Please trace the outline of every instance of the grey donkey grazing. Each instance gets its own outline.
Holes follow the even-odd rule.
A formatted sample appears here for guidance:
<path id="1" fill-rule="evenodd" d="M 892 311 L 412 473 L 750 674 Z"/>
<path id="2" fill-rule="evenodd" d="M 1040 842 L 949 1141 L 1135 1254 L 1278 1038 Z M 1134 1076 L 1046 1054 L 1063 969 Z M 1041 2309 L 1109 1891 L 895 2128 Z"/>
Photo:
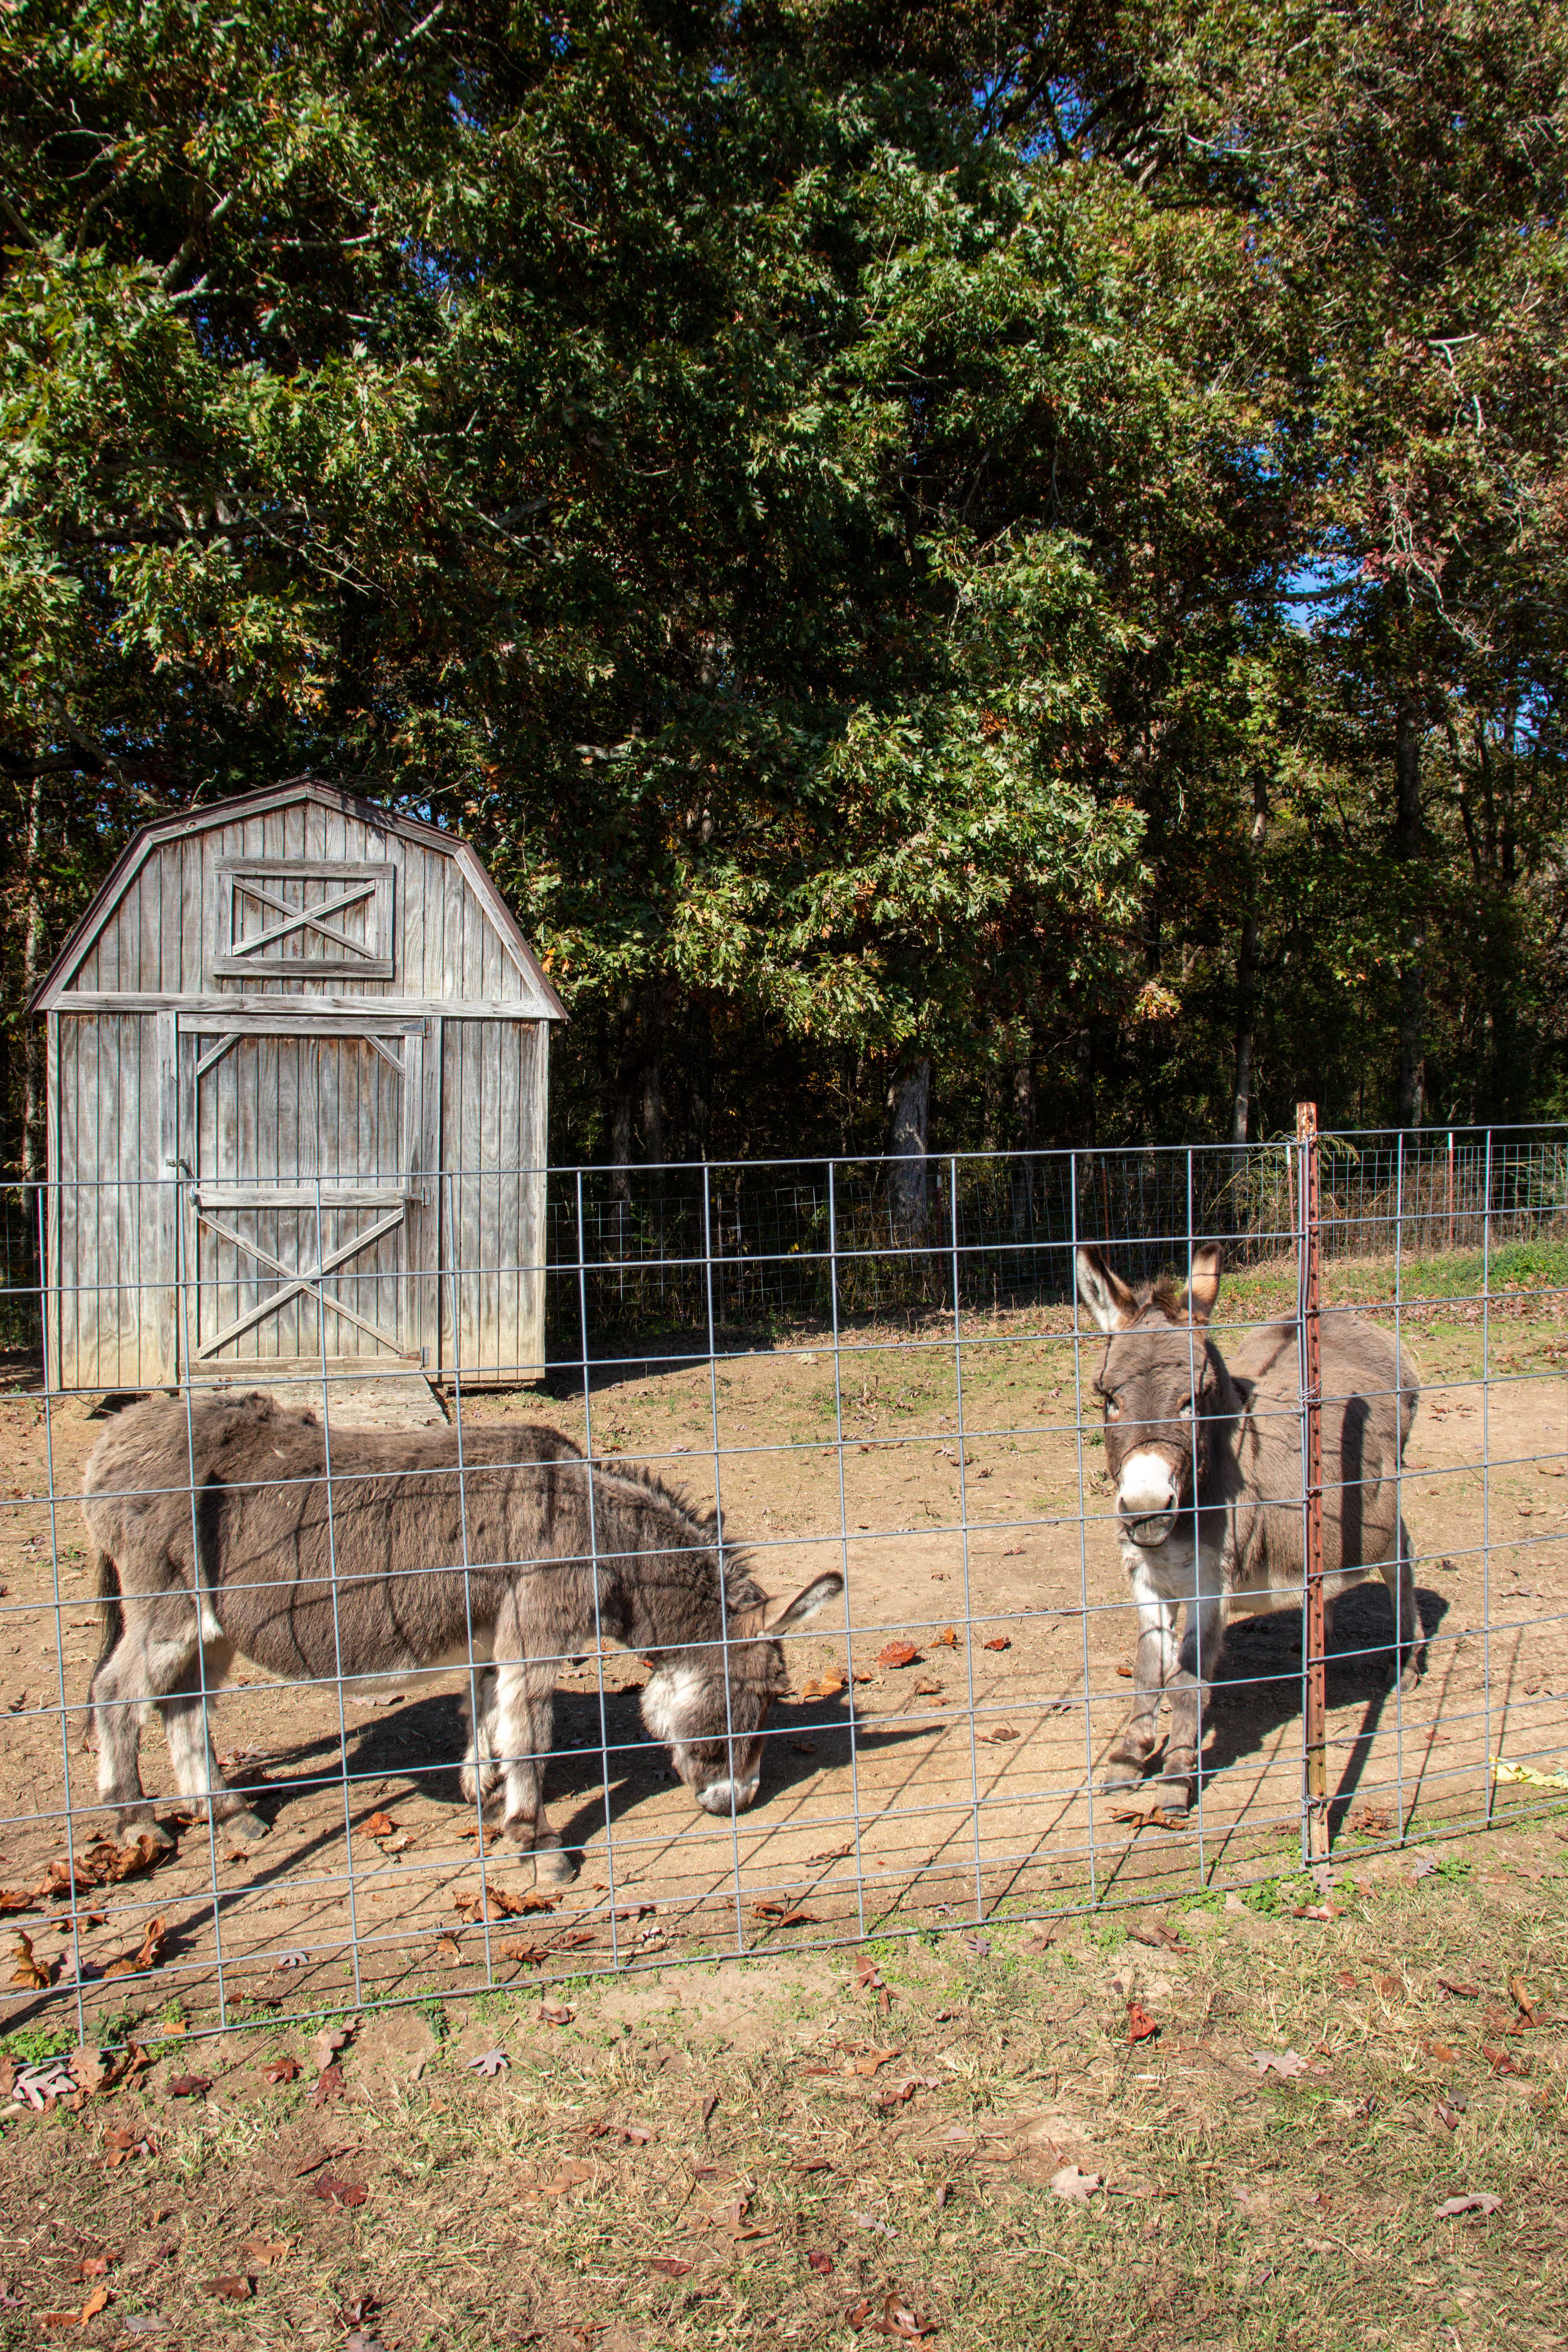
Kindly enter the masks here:
<path id="1" fill-rule="evenodd" d="M 642 1696 L 643 1717 L 703 1807 L 728 1814 L 752 1802 L 760 1779 L 763 1719 L 788 1685 L 779 1633 L 806 1620 L 844 1588 L 837 1573 L 821 1575 L 788 1601 L 771 1601 L 706 1518 L 649 1476 L 595 1467 L 592 1479 L 580 1451 L 558 1431 L 530 1423 L 464 1429 L 460 1477 L 456 1431 L 332 1433 L 330 1515 L 323 1435 L 317 1419 L 253 1392 L 191 1400 L 153 1398 L 118 1415 L 87 1465 L 83 1514 L 97 1554 L 105 1643 L 89 1690 L 101 1801 L 118 1808 L 121 1832 L 156 1828 L 138 1773 L 139 1709 L 159 1706 L 179 1789 L 251 1837 L 266 1828 L 223 1780 L 205 1726 L 205 1701 L 239 1656 L 280 1677 L 327 1681 L 480 1663 L 479 1714 L 463 1777 L 466 1794 L 500 1797 L 507 1833 L 552 1880 L 570 1874 L 542 1806 L 542 1772 L 552 1747 L 553 1688 L 560 1662 L 605 1635 L 656 1658 Z"/>
<path id="2" fill-rule="evenodd" d="M 1162 1694 L 1172 1710 L 1163 1775 L 1179 1804 L 1187 1801 L 1199 1768 L 1204 1707 L 1231 1616 L 1297 1605 L 1304 1589 L 1300 1349 L 1296 1324 L 1279 1321 L 1246 1334 L 1227 1364 L 1206 1327 L 1219 1289 L 1223 1254 L 1210 1244 L 1194 1251 L 1189 1286 L 1179 1296 L 1168 1282 L 1131 1290 L 1091 1245 L 1077 1251 L 1078 1289 L 1108 1341 L 1095 1385 L 1104 1408 L 1107 1466 L 1116 1481 L 1120 1545 L 1140 1619 L 1133 1714 L 1110 1751 L 1108 1788 L 1136 1780 L 1155 1754 Z M 1394 1609 L 1395 1662 L 1404 1689 L 1415 1685 L 1423 1635 L 1396 1478 L 1414 1418 L 1418 1384 L 1387 1333 L 1358 1318 L 1331 1313 L 1321 1320 L 1324 1591 L 1326 1620 L 1334 1595 L 1374 1570 L 1384 1577 Z M 1175 1620 L 1184 1603 L 1187 1622 L 1178 1646 Z"/>

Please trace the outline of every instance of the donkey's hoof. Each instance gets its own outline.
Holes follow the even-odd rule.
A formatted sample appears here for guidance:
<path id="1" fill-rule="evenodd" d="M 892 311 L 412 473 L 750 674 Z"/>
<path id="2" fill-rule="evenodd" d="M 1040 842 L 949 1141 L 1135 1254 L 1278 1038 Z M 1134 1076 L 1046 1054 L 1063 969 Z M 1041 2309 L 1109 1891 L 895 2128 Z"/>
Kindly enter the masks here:
<path id="1" fill-rule="evenodd" d="M 575 1873 L 564 1852 L 558 1847 L 536 1849 L 533 1856 L 534 1882 L 538 1887 L 569 1885 L 574 1878 Z"/>
<path id="2" fill-rule="evenodd" d="M 269 1824 L 253 1811 L 246 1810 L 233 1817 L 224 1824 L 225 1835 L 233 1841 L 247 1845 L 257 1843 L 269 1834 Z"/>
<path id="3" fill-rule="evenodd" d="M 1389 1687 L 1397 1689 L 1401 1695 L 1408 1696 L 1418 1688 L 1422 1678 L 1419 1669 L 1413 1660 L 1406 1663 L 1402 1672 L 1395 1666 L 1391 1667 L 1389 1675 Z"/>
<path id="4" fill-rule="evenodd" d="M 1108 1796 L 1142 1788 L 1147 1775 L 1143 1766 L 1113 1760 L 1102 1775 L 1100 1783 L 1100 1791 Z"/>
<path id="5" fill-rule="evenodd" d="M 154 1819 L 150 1809 L 144 1812 L 120 1814 L 117 1824 L 117 1835 L 125 1843 L 133 1843 L 144 1836 L 161 1852 L 173 1852 L 176 1843 L 175 1836 Z"/>

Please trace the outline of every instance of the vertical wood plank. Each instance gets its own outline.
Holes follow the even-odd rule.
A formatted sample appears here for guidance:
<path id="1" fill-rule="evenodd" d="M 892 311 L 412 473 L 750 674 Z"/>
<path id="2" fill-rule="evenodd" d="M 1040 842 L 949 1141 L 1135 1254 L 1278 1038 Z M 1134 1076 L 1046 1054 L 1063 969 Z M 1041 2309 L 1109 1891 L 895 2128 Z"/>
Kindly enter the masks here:
<path id="1" fill-rule="evenodd" d="M 45 1291 L 40 1301 L 46 1355 L 46 1386 L 55 1391 L 66 1385 L 63 1351 L 64 1335 L 62 1310 L 64 1269 L 62 1202 L 65 1139 L 62 1135 L 60 1096 L 60 1014 L 52 1012 L 46 1016 L 46 1168 L 47 1192 L 41 1227 L 45 1239 L 44 1257 L 38 1274 Z"/>
<path id="2" fill-rule="evenodd" d="M 180 1321 L 175 1293 L 178 1272 L 177 1219 L 182 1197 L 174 1164 L 180 1157 L 179 1044 L 176 1012 L 171 1007 L 153 1016 L 155 1101 L 158 1122 L 158 1184 L 155 1216 L 156 1244 L 151 1270 L 154 1283 L 150 1315 L 143 1318 L 150 1362 L 157 1367 L 153 1378 L 172 1384 L 179 1378 L 178 1337 Z"/>

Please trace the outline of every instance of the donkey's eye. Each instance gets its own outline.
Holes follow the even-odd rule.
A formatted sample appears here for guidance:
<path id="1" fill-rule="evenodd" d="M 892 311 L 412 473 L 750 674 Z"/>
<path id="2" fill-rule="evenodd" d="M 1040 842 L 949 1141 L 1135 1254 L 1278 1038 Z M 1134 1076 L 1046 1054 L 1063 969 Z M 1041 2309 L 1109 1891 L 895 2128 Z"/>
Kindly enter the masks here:
<path id="1" fill-rule="evenodd" d="M 1181 1418 L 1191 1418 L 1194 1410 L 1193 1398 L 1189 1396 L 1182 1404 L 1179 1410 Z"/>
<path id="2" fill-rule="evenodd" d="M 1116 1397 L 1112 1393 L 1104 1398 L 1104 1408 L 1106 1420 L 1112 1421 L 1119 1419 L 1121 1412 L 1121 1405 Z"/>

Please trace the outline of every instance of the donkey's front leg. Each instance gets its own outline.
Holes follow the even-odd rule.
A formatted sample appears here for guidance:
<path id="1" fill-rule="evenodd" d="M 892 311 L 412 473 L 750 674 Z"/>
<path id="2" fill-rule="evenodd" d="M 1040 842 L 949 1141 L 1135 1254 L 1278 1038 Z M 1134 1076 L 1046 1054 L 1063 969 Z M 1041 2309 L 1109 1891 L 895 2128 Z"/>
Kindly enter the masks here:
<path id="1" fill-rule="evenodd" d="M 1414 1691 L 1419 1684 L 1424 1660 L 1425 1630 L 1415 1590 L 1412 1563 L 1413 1549 L 1408 1531 L 1402 1518 L 1398 1522 L 1396 1559 L 1384 1562 L 1382 1570 L 1394 1615 L 1395 1634 L 1390 1680 L 1404 1695 Z"/>
<path id="2" fill-rule="evenodd" d="M 116 1831 L 122 1837 L 150 1836 L 159 1846 L 171 1847 L 175 1841 L 158 1824 L 142 1786 L 139 1768 L 140 1707 L 176 1686 L 191 1666 L 196 1649 L 196 1618 L 178 1596 L 125 1597 L 121 1635 L 95 1670 L 89 1688 L 92 1734 L 97 1753 L 99 1795 L 102 1804 L 117 1809 Z"/>
<path id="3" fill-rule="evenodd" d="M 1199 1771 L 1204 1717 L 1211 1682 L 1219 1666 L 1224 1643 L 1224 1608 L 1218 1593 L 1205 1593 L 1187 1605 L 1186 1622 L 1178 1664 L 1168 1685 L 1172 1717 L 1163 1775 L 1168 1781 L 1188 1783 L 1188 1796 Z"/>
<path id="4" fill-rule="evenodd" d="M 1158 1745 L 1157 1717 L 1163 1689 L 1176 1669 L 1177 1656 L 1175 1624 L 1178 1604 L 1163 1600 L 1150 1586 L 1146 1575 L 1135 1569 L 1131 1580 L 1141 1624 L 1134 1662 L 1135 1694 L 1132 1713 L 1109 1751 L 1102 1786 L 1108 1791 L 1127 1787 L 1138 1781 Z"/>
<path id="5" fill-rule="evenodd" d="M 512 1660 L 498 1662 L 495 1670 L 494 1748 L 505 1783 L 504 1827 L 510 1839 L 520 1848 L 534 1853 L 536 1881 L 542 1883 L 565 1883 L 574 1874 L 543 1809 L 542 1790 L 544 1768 L 552 1751 L 555 1659 L 544 1661 Z"/>

